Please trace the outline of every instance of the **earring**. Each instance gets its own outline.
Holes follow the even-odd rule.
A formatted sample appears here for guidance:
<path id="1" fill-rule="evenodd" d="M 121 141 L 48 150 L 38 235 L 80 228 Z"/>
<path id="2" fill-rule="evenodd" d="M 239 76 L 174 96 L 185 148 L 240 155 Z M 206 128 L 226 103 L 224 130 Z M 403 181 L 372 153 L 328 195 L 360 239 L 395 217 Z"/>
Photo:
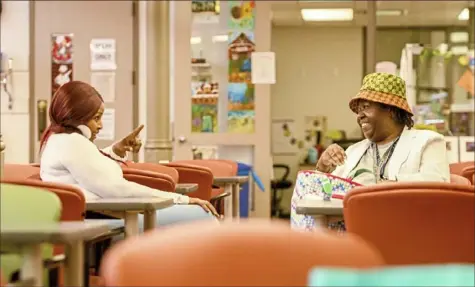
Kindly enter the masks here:
<path id="1" fill-rule="evenodd" d="M 81 125 L 77 126 L 77 127 L 86 138 L 89 139 L 91 138 L 92 134 L 91 130 L 85 125 Z"/>

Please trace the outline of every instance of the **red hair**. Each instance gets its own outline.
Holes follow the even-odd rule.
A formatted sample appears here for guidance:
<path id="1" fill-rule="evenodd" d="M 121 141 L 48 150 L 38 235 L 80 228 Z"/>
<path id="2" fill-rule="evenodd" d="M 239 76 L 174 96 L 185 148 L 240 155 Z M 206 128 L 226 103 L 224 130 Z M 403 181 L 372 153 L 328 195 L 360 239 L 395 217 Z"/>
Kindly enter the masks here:
<path id="1" fill-rule="evenodd" d="M 93 118 L 103 103 L 103 100 L 100 94 L 93 87 L 86 83 L 78 81 L 72 81 L 63 85 L 57 90 L 52 99 L 49 109 L 49 114 L 50 124 L 43 134 L 40 141 L 40 150 L 42 150 L 51 134 L 60 133 L 82 133 L 77 127 L 80 125 L 84 125 Z"/>

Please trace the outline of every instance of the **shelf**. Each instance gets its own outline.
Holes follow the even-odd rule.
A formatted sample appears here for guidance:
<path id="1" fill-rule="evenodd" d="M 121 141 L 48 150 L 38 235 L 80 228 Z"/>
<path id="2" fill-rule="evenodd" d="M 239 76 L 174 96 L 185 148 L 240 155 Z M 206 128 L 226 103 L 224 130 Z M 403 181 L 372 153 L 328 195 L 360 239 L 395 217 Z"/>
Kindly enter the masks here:
<path id="1" fill-rule="evenodd" d="M 215 94 L 198 94 L 192 95 L 192 98 L 215 98 L 219 97 L 219 93 Z"/>
<path id="2" fill-rule="evenodd" d="M 202 73 L 196 72 L 192 72 L 191 76 L 194 77 L 205 77 L 207 78 L 212 77 L 212 74 L 208 72 Z"/>
<path id="3" fill-rule="evenodd" d="M 192 68 L 211 68 L 211 65 L 208 63 L 193 63 L 191 64 Z"/>

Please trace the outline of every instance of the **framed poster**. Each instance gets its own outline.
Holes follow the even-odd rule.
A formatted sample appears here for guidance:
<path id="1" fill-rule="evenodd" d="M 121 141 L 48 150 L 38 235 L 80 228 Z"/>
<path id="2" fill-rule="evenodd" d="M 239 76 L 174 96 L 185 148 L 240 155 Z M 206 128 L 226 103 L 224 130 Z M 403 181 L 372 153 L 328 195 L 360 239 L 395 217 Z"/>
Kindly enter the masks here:
<path id="1" fill-rule="evenodd" d="M 459 138 L 460 158 L 459 157 L 460 162 L 469 161 L 473 161 L 475 153 L 475 138 L 472 136 L 460 136 Z"/>
<path id="2" fill-rule="evenodd" d="M 449 164 L 455 163 L 459 162 L 459 137 L 455 136 L 445 136 L 446 145 L 447 149 L 447 155 Z"/>
<path id="3" fill-rule="evenodd" d="M 276 119 L 272 121 L 272 128 L 271 132 L 272 142 L 272 154 L 289 155 L 293 155 L 298 153 L 299 149 L 297 144 L 297 140 L 294 138 L 293 134 L 295 131 L 295 124 L 294 120 L 290 119 Z"/>

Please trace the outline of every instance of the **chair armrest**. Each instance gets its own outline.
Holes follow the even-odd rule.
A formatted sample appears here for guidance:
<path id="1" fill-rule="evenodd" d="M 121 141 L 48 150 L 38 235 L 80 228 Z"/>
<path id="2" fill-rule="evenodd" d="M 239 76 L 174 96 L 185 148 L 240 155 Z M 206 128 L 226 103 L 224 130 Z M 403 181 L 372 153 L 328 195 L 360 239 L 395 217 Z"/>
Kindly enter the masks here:
<path id="1" fill-rule="evenodd" d="M 230 196 L 232 194 L 228 192 L 224 192 L 210 199 L 210 203 L 213 203 L 223 199 L 226 197 Z"/>
<path id="2" fill-rule="evenodd" d="M 168 175 L 154 172 L 127 168 L 123 168 L 123 175 L 125 179 L 130 181 L 156 189 L 163 191 L 174 192 L 175 190 L 175 183 L 172 178 Z"/>

